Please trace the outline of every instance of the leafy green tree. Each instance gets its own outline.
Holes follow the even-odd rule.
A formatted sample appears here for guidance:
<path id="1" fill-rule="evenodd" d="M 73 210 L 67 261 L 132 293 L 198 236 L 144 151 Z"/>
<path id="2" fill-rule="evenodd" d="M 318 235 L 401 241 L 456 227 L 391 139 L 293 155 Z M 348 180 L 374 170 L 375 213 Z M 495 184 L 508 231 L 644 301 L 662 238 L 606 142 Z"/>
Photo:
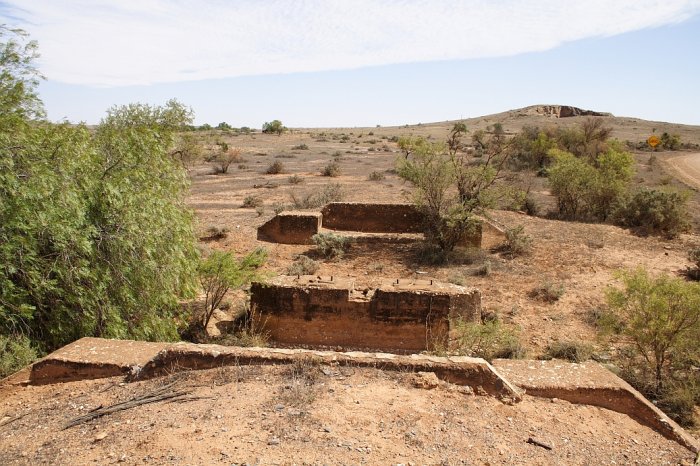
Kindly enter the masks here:
<path id="1" fill-rule="evenodd" d="M 202 329 L 206 329 L 214 312 L 218 308 L 227 292 L 250 282 L 255 279 L 260 277 L 258 270 L 264 263 L 267 257 L 267 252 L 263 249 L 258 249 L 238 260 L 229 252 L 214 251 L 205 259 L 201 260 L 198 269 L 199 280 L 205 293 L 205 305 L 204 310 L 199 321 Z"/>
<path id="2" fill-rule="evenodd" d="M 606 221 L 613 212 L 623 195 L 627 192 L 633 173 L 634 158 L 628 153 L 614 148 L 610 148 L 605 152 L 601 154 L 592 162 L 583 157 L 578 157 L 573 154 L 553 148 L 548 155 L 555 161 L 548 170 L 549 183 L 553 194 L 557 199 L 558 214 L 561 218 L 576 220 L 589 220 Z"/>
<path id="3" fill-rule="evenodd" d="M 453 128 L 446 143 L 432 143 L 422 138 L 415 138 L 404 143 L 405 157 L 400 157 L 397 162 L 398 175 L 414 185 L 414 203 L 424 213 L 426 239 L 444 252 L 452 251 L 462 239 L 475 231 L 479 222 L 474 215 L 484 213 L 485 209 L 493 206 L 498 197 L 497 182 L 508 158 L 507 145 L 500 134 L 482 141 L 484 151 L 482 156 L 477 158 L 470 156 L 461 140 L 467 131 L 463 123 L 457 123 Z"/>
<path id="4" fill-rule="evenodd" d="M 274 120 L 271 122 L 265 122 L 262 127 L 262 132 L 268 134 L 275 134 L 280 135 L 287 130 L 280 120 Z"/>
<path id="5" fill-rule="evenodd" d="M 164 106 L 132 105 L 112 108 L 94 132 L 82 125 L 54 124 L 41 120 L 43 112 L 35 91 L 39 77 L 31 63 L 36 56 L 36 45 L 17 46 L 16 36 L 3 29 L 3 71 L 0 107 L 0 335 L 25 336 L 41 351 L 48 351 L 83 336 L 168 340 L 178 338 L 178 299 L 194 292 L 196 257 L 193 216 L 184 203 L 188 184 L 185 172 L 172 155 L 175 134 L 191 121 L 191 110 L 174 100 Z"/>
<path id="6" fill-rule="evenodd" d="M 619 273 L 625 288 L 610 288 L 606 294 L 610 306 L 620 315 L 623 326 L 623 333 L 630 338 L 635 354 L 642 358 L 652 373 L 657 393 L 661 392 L 667 379 L 674 376 L 674 369 L 678 368 L 676 363 L 693 358 L 697 364 L 700 353 L 697 343 L 700 339 L 700 284 L 683 282 L 683 280 L 666 276 L 650 277 L 644 269 Z"/>

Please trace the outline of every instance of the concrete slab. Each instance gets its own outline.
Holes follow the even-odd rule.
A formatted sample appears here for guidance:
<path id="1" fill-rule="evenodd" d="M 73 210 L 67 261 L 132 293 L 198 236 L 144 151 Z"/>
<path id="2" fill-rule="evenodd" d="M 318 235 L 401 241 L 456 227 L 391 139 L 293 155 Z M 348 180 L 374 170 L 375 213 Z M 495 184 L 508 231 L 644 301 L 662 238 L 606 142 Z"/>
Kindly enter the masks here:
<path id="1" fill-rule="evenodd" d="M 695 452 L 700 451 L 700 442 L 691 436 L 629 384 L 599 364 L 591 361 L 579 364 L 556 360 L 543 361 L 525 360 L 494 360 L 493 365 L 505 378 L 525 391 L 528 395 L 566 400 L 572 403 L 598 406 L 625 414 Z"/>
<path id="2" fill-rule="evenodd" d="M 76 341 L 48 355 L 31 366 L 29 381 L 33 384 L 51 383 L 75 380 L 91 379 L 124 375 L 144 365 L 170 343 L 159 343 L 125 340 L 117 340 L 94 338 L 87 337 Z"/>

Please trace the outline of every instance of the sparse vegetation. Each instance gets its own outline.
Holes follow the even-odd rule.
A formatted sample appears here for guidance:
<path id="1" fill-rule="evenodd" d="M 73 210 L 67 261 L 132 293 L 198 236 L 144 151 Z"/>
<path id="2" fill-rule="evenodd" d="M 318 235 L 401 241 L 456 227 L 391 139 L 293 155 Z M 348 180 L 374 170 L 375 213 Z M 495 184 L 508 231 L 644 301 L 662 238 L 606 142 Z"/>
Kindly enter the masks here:
<path id="1" fill-rule="evenodd" d="M 205 234 L 205 238 L 212 240 L 218 240 L 223 239 L 227 237 L 230 231 L 228 227 L 215 225 L 210 225 L 206 230 Z"/>
<path id="2" fill-rule="evenodd" d="M 694 268 L 689 269 L 689 276 L 696 280 L 700 280 L 700 247 L 695 247 L 690 250 L 688 254 L 688 259 L 690 260 Z"/>
<path id="3" fill-rule="evenodd" d="M 268 167 L 265 172 L 267 174 L 281 174 L 285 172 L 285 168 L 283 163 L 279 161 L 273 161 Z"/>
<path id="4" fill-rule="evenodd" d="M 299 195 L 295 193 L 290 194 L 292 204 L 295 209 L 314 209 L 332 202 L 339 202 L 344 198 L 344 194 L 341 185 L 336 183 L 332 183 L 324 186 L 320 192 L 316 190 L 307 193 L 303 195 Z"/>
<path id="5" fill-rule="evenodd" d="M 244 198 L 241 208 L 256 208 L 262 206 L 264 202 L 259 196 L 249 195 Z"/>
<path id="6" fill-rule="evenodd" d="M 496 319 L 485 323 L 457 320 L 453 322 L 459 354 L 475 357 L 479 357 L 489 361 L 500 358 L 524 358 L 524 350 L 519 340 L 518 330 L 508 326 Z"/>
<path id="7" fill-rule="evenodd" d="M 336 162 L 331 162 L 325 166 L 321 172 L 322 176 L 332 177 L 336 177 L 340 176 L 341 172 L 341 170 L 340 165 Z"/>
<path id="8" fill-rule="evenodd" d="M 371 181 L 381 181 L 385 179 L 385 175 L 382 172 L 378 171 L 373 171 L 368 175 L 368 179 Z"/>
<path id="9" fill-rule="evenodd" d="M 216 163 L 217 172 L 223 174 L 227 173 L 229 168 L 232 163 L 238 163 L 242 161 L 241 154 L 241 150 L 236 148 L 230 148 L 226 142 L 220 142 L 216 144 L 219 148 L 219 152 L 215 155 L 214 160 Z"/>
<path id="10" fill-rule="evenodd" d="M 265 122 L 262 127 L 262 132 L 266 134 L 276 134 L 279 136 L 288 129 L 278 120 L 274 120 L 271 122 Z"/>
<path id="11" fill-rule="evenodd" d="M 700 400 L 700 376 L 695 368 L 700 364 L 700 348 L 697 344 L 700 339 L 700 285 L 664 275 L 653 277 L 640 268 L 633 271 L 620 272 L 619 277 L 623 283 L 623 288 L 609 288 L 607 295 L 609 304 L 619 317 L 622 333 L 630 342 L 619 361 L 622 367 L 622 376 L 647 396 L 658 401 L 658 405 L 674 418 L 685 425 L 693 424 L 693 408 Z"/>
<path id="12" fill-rule="evenodd" d="M 548 347 L 545 356 L 547 358 L 561 359 L 576 363 L 584 362 L 589 359 L 593 353 L 593 349 L 592 345 L 582 341 L 565 340 L 551 343 Z"/>
<path id="13" fill-rule="evenodd" d="M 505 233 L 506 237 L 506 241 L 504 247 L 505 252 L 512 258 L 513 257 L 528 254 L 532 248 L 532 237 L 524 232 L 524 226 L 520 225 L 515 227 L 507 229 Z"/>
<path id="14" fill-rule="evenodd" d="M 259 277 L 258 269 L 263 265 L 267 257 L 267 252 L 263 249 L 258 249 L 238 260 L 229 252 L 214 251 L 206 258 L 201 260 L 198 269 L 199 280 L 205 293 L 204 309 L 201 316 L 196 320 L 201 329 L 206 329 L 214 312 L 218 308 L 227 292 L 231 289 L 239 287 Z"/>
<path id="15" fill-rule="evenodd" d="M 530 297 L 548 303 L 552 303 L 558 301 L 563 295 L 565 291 L 565 287 L 561 284 L 556 284 L 549 281 L 544 281 L 531 290 L 529 294 Z"/>
<path id="16" fill-rule="evenodd" d="M 288 181 L 289 183 L 294 185 L 303 183 L 304 179 L 300 176 L 296 174 L 295 174 L 288 177 Z"/>
<path id="17" fill-rule="evenodd" d="M 309 150 L 309 149 L 308 145 L 304 143 L 301 143 L 292 147 L 292 150 Z"/>
<path id="18" fill-rule="evenodd" d="M 304 255 L 299 255 L 289 267 L 287 268 L 286 273 L 288 275 L 311 275 L 315 274 L 318 270 L 320 266 L 319 262 L 316 261 Z"/>
<path id="19" fill-rule="evenodd" d="M 318 250 L 325 258 L 342 258 L 345 253 L 349 248 L 351 243 L 351 239 L 347 237 L 333 233 L 320 233 L 313 235 L 312 239 Z"/>
<path id="20" fill-rule="evenodd" d="M 670 190 L 650 189 L 641 189 L 624 201 L 620 202 L 615 213 L 615 222 L 621 225 L 632 228 L 637 232 L 644 235 L 659 235 L 669 238 L 674 238 L 687 231 L 691 227 L 688 221 L 687 202 L 690 195 Z"/>

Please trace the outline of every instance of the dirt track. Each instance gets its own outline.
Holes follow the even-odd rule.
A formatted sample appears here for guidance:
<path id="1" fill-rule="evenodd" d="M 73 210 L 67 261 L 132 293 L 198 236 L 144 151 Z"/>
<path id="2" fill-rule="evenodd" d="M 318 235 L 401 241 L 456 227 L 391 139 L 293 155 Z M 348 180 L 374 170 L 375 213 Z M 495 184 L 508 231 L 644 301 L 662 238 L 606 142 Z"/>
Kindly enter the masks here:
<path id="1" fill-rule="evenodd" d="M 700 153 L 689 153 L 691 154 L 686 154 L 669 157 L 666 161 L 667 167 L 673 172 L 676 177 L 693 188 L 700 189 Z"/>

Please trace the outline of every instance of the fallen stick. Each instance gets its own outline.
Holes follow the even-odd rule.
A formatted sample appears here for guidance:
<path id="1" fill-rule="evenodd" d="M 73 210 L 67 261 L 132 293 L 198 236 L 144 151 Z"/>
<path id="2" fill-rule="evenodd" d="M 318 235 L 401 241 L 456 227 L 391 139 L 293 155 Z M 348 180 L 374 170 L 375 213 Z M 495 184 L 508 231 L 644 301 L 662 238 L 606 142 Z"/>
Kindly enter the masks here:
<path id="1" fill-rule="evenodd" d="M 527 443 L 535 445 L 543 448 L 547 450 L 552 450 L 553 448 L 552 446 L 543 442 L 537 440 L 531 437 L 529 437 L 527 441 Z"/>
<path id="2" fill-rule="evenodd" d="M 64 426 L 64 430 L 99 417 L 143 405 L 167 400 L 174 401 L 192 401 L 200 397 L 184 397 L 190 393 L 184 390 L 176 391 L 169 391 L 176 382 L 163 386 L 147 394 L 105 407 L 99 407 L 92 410 L 87 414 L 77 417 L 70 421 Z"/>
<path id="3" fill-rule="evenodd" d="M 1 423 L 0 422 L 0 427 L 3 427 L 8 425 L 24 417 L 30 413 L 28 412 L 21 414 L 12 418 L 8 419 Z"/>

